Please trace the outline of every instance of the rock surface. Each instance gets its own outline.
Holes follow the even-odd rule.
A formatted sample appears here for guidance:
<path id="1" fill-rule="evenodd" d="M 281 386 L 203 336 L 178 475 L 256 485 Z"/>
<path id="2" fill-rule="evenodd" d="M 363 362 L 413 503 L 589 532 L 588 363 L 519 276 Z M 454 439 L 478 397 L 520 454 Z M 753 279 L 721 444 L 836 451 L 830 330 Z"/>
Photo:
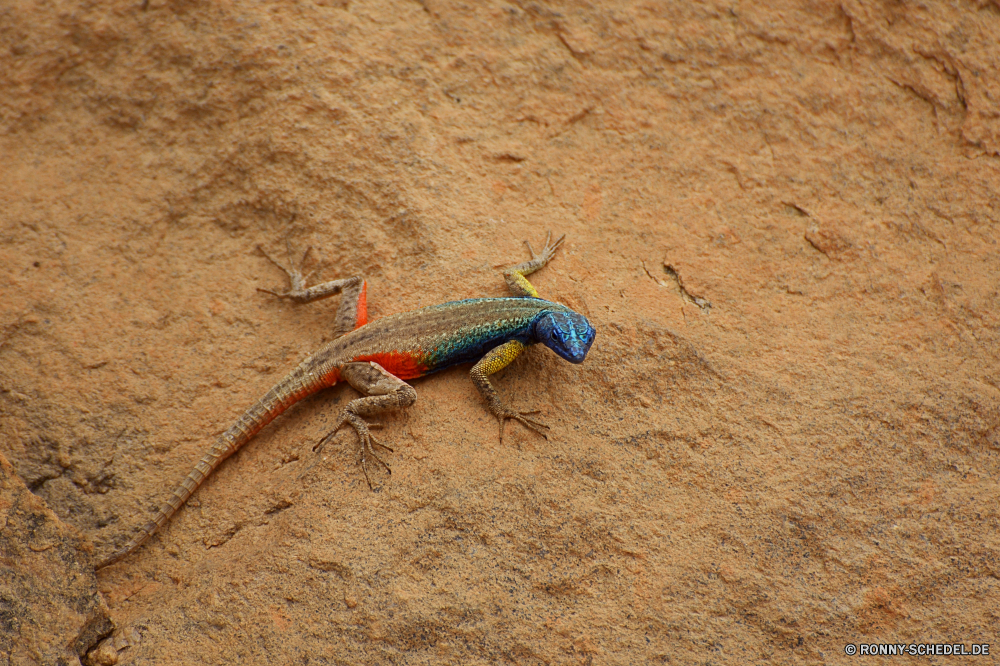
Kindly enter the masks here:
<path id="1" fill-rule="evenodd" d="M 89 542 L 74 528 L 64 523 L 16 476 L 10 463 L 0 454 L 0 663 L 21 666 L 80 665 L 79 657 L 103 636 L 111 632 L 112 624 L 107 606 L 98 591 Z"/>
<path id="2" fill-rule="evenodd" d="M 0 450 L 36 494 L 105 553 L 135 532 L 218 433 L 328 335 L 336 301 L 295 307 L 255 290 L 282 286 L 283 276 L 255 250 L 316 247 L 320 277 L 367 276 L 373 317 L 457 298 L 504 294 L 499 269 L 526 256 L 522 238 L 539 244 L 548 228 L 569 237 L 558 259 L 532 279 L 543 295 L 588 314 L 599 333 L 587 362 L 574 367 L 535 347 L 498 377 L 498 390 L 517 406 L 540 409 L 553 430 L 548 442 L 514 425 L 501 446 L 494 423 L 462 368 L 416 382 L 418 403 L 384 422 L 393 472 L 371 493 L 358 469 L 354 436 L 343 432 L 318 460 L 310 451 L 354 392 L 340 386 L 295 406 L 224 465 L 159 536 L 97 578 L 117 625 L 142 638 L 122 645 L 120 661 L 138 664 L 427 664 L 848 663 L 847 643 L 994 642 L 1000 621 L 1000 332 L 1000 3 L 885 3 L 437 2 L 200 3 L 154 0 L 140 3 L 5 3 L 0 11 Z M 53 628 L 84 621 L 66 610 L 49 616 Z"/>

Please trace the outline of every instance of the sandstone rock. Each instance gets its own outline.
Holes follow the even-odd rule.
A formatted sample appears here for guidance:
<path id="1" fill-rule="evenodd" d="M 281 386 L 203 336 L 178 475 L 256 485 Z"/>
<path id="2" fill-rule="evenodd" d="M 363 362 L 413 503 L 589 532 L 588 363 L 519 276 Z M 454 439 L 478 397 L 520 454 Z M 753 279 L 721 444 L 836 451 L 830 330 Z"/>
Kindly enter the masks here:
<path id="1" fill-rule="evenodd" d="M 113 628 L 107 606 L 99 592 L 92 567 L 91 544 L 75 529 L 65 524 L 16 476 L 10 463 L 0 454 L 0 629 L 0 657 L 5 663 L 23 665 L 79 664 L 79 658 Z"/>
<path id="2" fill-rule="evenodd" d="M 497 378 L 498 392 L 553 426 L 548 441 L 509 423 L 504 444 L 463 368 L 416 381 L 417 404 L 383 423 L 392 469 L 371 493 L 358 469 L 354 435 L 341 433 L 317 456 L 311 452 L 354 392 L 341 386 L 296 405 L 224 465 L 163 532 L 97 579 L 122 635 L 94 649 L 93 662 L 180 664 L 469 664 L 846 663 L 846 643 L 993 642 L 999 622 L 1000 291 L 1000 6 L 994 1 L 906 3 L 863 0 L 512 2 L 434 0 L 200 3 L 177 0 L 0 2 L 0 449 L 33 491 L 105 553 L 132 535 L 221 430 L 329 336 L 337 299 L 299 307 L 255 291 L 283 287 L 284 276 L 257 251 L 314 248 L 318 278 L 365 274 L 373 318 L 445 300 L 506 293 L 499 272 L 552 231 L 568 235 L 561 254 L 532 280 L 542 294 L 588 314 L 599 332 L 586 364 L 571 367 L 543 349 L 531 348 Z M 60 630 L 55 646 L 69 646 L 89 609 Z M 40 617 L 45 605 L 24 605 L 14 618 Z M 47 589 L 45 567 L 22 584 Z"/>

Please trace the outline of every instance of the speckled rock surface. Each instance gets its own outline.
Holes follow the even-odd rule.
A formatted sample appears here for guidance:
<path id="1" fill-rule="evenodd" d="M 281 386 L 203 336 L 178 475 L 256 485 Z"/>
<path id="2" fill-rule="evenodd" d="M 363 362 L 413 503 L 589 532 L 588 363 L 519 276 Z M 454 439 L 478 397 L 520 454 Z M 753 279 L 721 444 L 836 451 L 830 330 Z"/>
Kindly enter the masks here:
<path id="1" fill-rule="evenodd" d="M 9 462 L 0 454 L 0 663 L 21 666 L 78 665 L 80 656 L 102 636 L 111 632 L 112 624 L 107 606 L 98 591 L 89 542 L 73 528 L 60 521 L 38 496 L 34 495 L 15 474 Z"/>
<path id="2" fill-rule="evenodd" d="M 548 228 L 569 237 L 561 254 L 532 280 L 542 294 L 589 315 L 599 334 L 586 363 L 574 367 L 535 347 L 500 375 L 495 385 L 513 405 L 540 409 L 553 430 L 548 442 L 514 425 L 505 444 L 463 368 L 417 381 L 418 403 L 384 422 L 393 473 L 371 493 L 358 469 L 355 439 L 344 431 L 319 459 L 310 451 L 354 392 L 341 386 L 297 404 L 224 465 L 168 527 L 134 556 L 98 574 L 115 624 L 141 638 L 114 657 L 133 664 L 425 664 L 849 663 L 847 643 L 994 642 L 1000 621 L 1000 356 L 1000 46 L 997 2 L 915 3 L 408 2 L 200 3 L 151 0 L 145 12 L 138 3 L 7 3 L 0 11 L 0 447 L 29 487 L 104 554 L 131 535 L 218 434 L 305 355 L 327 340 L 336 301 L 296 307 L 255 291 L 282 285 L 282 275 L 255 250 L 316 247 L 321 277 L 367 276 L 372 317 L 457 298 L 504 294 L 499 269 L 525 257 L 523 238 L 539 244 Z M 896 657 L 890 663 L 936 663 L 925 658 Z"/>

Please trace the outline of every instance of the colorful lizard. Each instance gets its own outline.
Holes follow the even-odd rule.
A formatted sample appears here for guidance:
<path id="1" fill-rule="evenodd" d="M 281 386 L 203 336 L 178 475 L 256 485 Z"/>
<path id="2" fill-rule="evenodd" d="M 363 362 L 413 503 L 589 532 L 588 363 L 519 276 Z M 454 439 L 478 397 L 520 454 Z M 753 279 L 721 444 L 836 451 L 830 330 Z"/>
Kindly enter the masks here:
<path id="1" fill-rule="evenodd" d="M 533 258 L 503 272 L 513 297 L 472 299 L 450 302 L 367 322 L 366 281 L 360 276 L 326 282 L 309 288 L 298 266 L 286 267 L 264 255 L 288 274 L 292 288 L 284 292 L 262 291 L 303 303 L 343 294 L 335 321 L 337 337 L 301 363 L 234 422 L 218 439 L 134 539 L 95 566 L 99 569 L 123 559 L 162 527 L 216 468 L 270 422 L 300 400 L 344 380 L 365 396 L 348 403 L 335 427 L 315 447 L 319 448 L 346 424 L 354 428 L 361 442 L 361 466 L 370 487 L 367 465 L 371 457 L 391 473 L 388 465 L 374 452 L 374 445 L 392 451 L 372 437 L 371 429 L 378 426 L 363 419 L 415 403 L 416 391 L 402 380 L 420 377 L 458 364 L 475 362 L 470 374 L 493 415 L 498 418 L 501 444 L 506 420 L 513 419 L 545 437 L 546 425 L 529 416 L 538 412 L 518 412 L 505 405 L 487 378 L 507 366 L 530 344 L 542 343 L 571 363 L 582 363 L 594 340 L 596 332 L 586 318 L 563 305 L 541 299 L 525 276 L 545 266 L 552 258 L 565 236 L 550 245 L 551 233 L 540 255 L 527 244 Z M 306 262 L 308 248 L 301 261 Z"/>

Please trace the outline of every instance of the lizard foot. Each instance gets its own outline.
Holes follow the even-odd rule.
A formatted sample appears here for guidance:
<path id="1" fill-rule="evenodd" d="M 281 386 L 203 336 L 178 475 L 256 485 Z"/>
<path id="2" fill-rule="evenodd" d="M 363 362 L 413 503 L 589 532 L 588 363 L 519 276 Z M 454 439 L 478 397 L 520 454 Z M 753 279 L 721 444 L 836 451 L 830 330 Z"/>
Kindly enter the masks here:
<path id="1" fill-rule="evenodd" d="M 370 489 L 373 490 L 368 470 L 369 458 L 373 459 L 385 469 L 387 473 L 391 476 L 391 469 L 387 463 L 375 453 L 374 446 L 380 447 L 394 454 L 394 449 L 379 442 L 370 431 L 383 427 L 377 423 L 369 424 L 356 415 L 346 411 L 338 424 L 314 446 L 313 450 L 318 452 L 344 425 L 349 425 L 355 429 L 361 443 L 360 464 Z"/>
<path id="2" fill-rule="evenodd" d="M 305 263 L 313 246 L 308 246 L 297 266 L 292 257 L 291 246 L 286 237 L 286 248 L 289 263 L 287 267 L 273 258 L 258 244 L 257 249 L 270 261 L 288 275 L 291 288 L 283 292 L 278 292 L 257 287 L 258 291 L 271 294 L 283 298 L 288 298 L 298 301 L 306 300 L 308 291 L 305 286 L 313 271 L 303 274 L 301 270 Z"/>
<path id="3" fill-rule="evenodd" d="M 550 244 L 552 233 L 548 231 L 545 245 L 541 253 L 536 255 L 530 243 L 526 239 L 524 242 L 532 256 L 532 261 L 541 260 L 543 266 L 546 264 L 554 257 L 556 251 L 563 242 L 565 238 L 565 234 L 559 237 L 555 242 Z"/>
<path id="4" fill-rule="evenodd" d="M 548 430 L 550 427 L 546 424 L 534 419 L 528 417 L 534 414 L 538 414 L 541 410 L 534 410 L 523 412 L 519 412 L 508 409 L 505 409 L 495 414 L 499 420 L 499 435 L 501 445 L 502 443 L 505 424 L 508 419 L 516 420 L 529 429 L 539 434 L 547 440 L 547 435 L 542 429 Z"/>

